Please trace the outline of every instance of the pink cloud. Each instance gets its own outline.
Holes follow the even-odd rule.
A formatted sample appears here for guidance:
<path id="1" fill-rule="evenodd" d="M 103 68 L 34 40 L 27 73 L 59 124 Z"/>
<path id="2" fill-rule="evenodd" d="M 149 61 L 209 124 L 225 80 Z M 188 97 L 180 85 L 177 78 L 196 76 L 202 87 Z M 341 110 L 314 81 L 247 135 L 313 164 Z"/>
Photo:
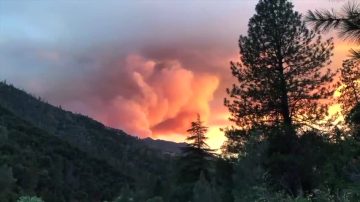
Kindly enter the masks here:
<path id="1" fill-rule="evenodd" d="M 83 113 L 87 114 L 104 123 L 109 126 L 122 129 L 128 133 L 142 137 L 154 136 L 161 135 L 165 136 L 168 134 L 176 132 L 185 134 L 189 124 L 195 117 L 199 113 L 205 121 L 210 118 L 210 104 L 217 89 L 220 81 L 217 75 L 209 74 L 205 74 L 193 71 L 185 67 L 178 60 L 156 59 L 150 59 L 136 54 L 127 55 L 124 60 L 116 61 L 109 64 L 100 69 L 108 71 L 100 75 L 90 74 L 89 78 L 85 79 L 88 83 L 81 82 L 82 85 L 76 85 L 72 90 L 83 93 L 78 95 L 84 104 L 77 102 L 70 102 L 67 106 L 79 110 L 83 109 Z M 87 85 L 89 85 L 86 91 L 76 91 L 77 86 L 82 88 Z M 67 89 L 64 93 L 69 93 L 69 89 Z M 97 83 L 92 81 L 102 81 Z"/>

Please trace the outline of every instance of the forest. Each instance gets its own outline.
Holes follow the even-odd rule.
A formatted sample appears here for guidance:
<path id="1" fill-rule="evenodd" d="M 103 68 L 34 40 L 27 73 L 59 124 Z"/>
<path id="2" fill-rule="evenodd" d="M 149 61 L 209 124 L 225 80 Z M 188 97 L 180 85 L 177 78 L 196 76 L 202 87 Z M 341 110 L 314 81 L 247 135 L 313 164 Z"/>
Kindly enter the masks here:
<path id="1" fill-rule="evenodd" d="M 226 139 L 219 154 L 211 149 L 206 142 L 208 128 L 199 115 L 190 125 L 187 131 L 187 144 L 181 144 L 180 152 L 171 153 L 149 146 L 146 141 L 166 147 L 167 143 L 147 141 L 131 136 L 120 130 L 108 127 L 86 116 L 70 112 L 25 92 L 4 81 L 0 83 L 0 201 L 9 202 L 213 202 L 304 202 L 308 201 L 353 202 L 360 201 L 360 50 L 354 49 L 349 50 L 349 57 L 343 59 L 342 67 L 329 68 L 335 44 L 333 38 L 326 37 L 329 32 L 339 34 L 341 40 L 348 41 L 355 45 L 360 45 L 360 4 L 348 3 L 340 10 L 311 10 L 303 15 L 295 11 L 291 0 L 259 0 L 255 9 L 255 14 L 249 19 L 247 34 L 239 37 L 239 60 L 230 62 L 230 74 L 236 79 L 235 83 L 227 88 L 224 103 L 229 112 L 232 125 L 222 129 Z M 328 113 L 329 107 L 335 103 L 341 105 L 341 111 L 333 115 Z"/>

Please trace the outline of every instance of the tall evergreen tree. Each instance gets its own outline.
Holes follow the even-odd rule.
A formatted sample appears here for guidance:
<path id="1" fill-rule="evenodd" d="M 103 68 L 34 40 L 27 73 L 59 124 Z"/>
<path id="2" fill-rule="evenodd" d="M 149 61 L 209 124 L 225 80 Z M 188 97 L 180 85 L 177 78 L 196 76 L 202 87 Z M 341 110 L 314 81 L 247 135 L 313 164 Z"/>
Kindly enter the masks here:
<path id="1" fill-rule="evenodd" d="M 7 193 L 6 192 L 10 191 L 14 185 L 16 181 L 15 177 L 14 179 L 12 168 L 7 166 L 8 165 L 1 165 L 0 168 L 0 201 L 5 201 L 9 200 L 6 196 Z"/>
<path id="2" fill-rule="evenodd" d="M 225 99 L 225 103 L 231 114 L 231 119 L 242 131 L 233 131 L 241 137 L 232 134 L 233 139 L 228 141 L 246 140 L 246 136 L 259 136 L 260 140 L 269 140 L 269 145 L 263 165 L 271 176 L 270 183 L 294 196 L 303 194 L 300 163 L 296 160 L 299 156 L 299 148 L 297 134 L 297 129 L 306 126 L 311 126 L 326 115 L 327 109 L 326 102 L 320 102 L 332 96 L 333 90 L 329 84 L 335 73 L 325 66 L 330 64 L 333 46 L 332 38 L 322 42 L 320 35 L 307 29 L 299 13 L 293 10 L 293 4 L 286 0 L 260 0 L 256 7 L 256 13 L 250 20 L 248 26 L 248 32 L 246 36 L 240 36 L 239 44 L 241 62 L 235 63 L 231 61 L 231 70 L 233 75 L 239 82 L 226 91 L 230 97 Z"/>
<path id="3" fill-rule="evenodd" d="M 214 188 L 206 179 L 203 173 L 201 173 L 199 179 L 195 184 L 193 191 L 193 202 L 220 202 L 220 200 L 219 196 L 217 192 Z"/>
<path id="4" fill-rule="evenodd" d="M 191 127 L 186 131 L 190 134 L 187 138 L 188 143 L 187 146 L 182 149 L 182 155 L 178 161 L 177 186 L 172 195 L 171 200 L 174 201 L 191 201 L 193 194 L 193 189 L 194 185 L 198 180 L 201 173 L 203 173 L 204 177 L 208 180 L 210 180 L 211 165 L 210 161 L 212 157 L 212 151 L 209 147 L 205 142 L 207 138 L 205 135 L 208 128 L 204 126 L 198 114 L 197 120 L 192 122 L 191 123 Z"/>
<path id="5" fill-rule="evenodd" d="M 344 115 L 348 115 L 348 114 L 354 107 L 360 103 L 360 82 L 359 84 L 360 76 L 360 63 L 353 60 L 345 60 L 342 65 L 341 71 L 340 82 L 338 83 L 339 91 L 342 94 L 338 97 L 338 101 L 341 105 L 342 109 Z"/>
<path id="6" fill-rule="evenodd" d="M 304 124 L 314 120 L 318 120 L 325 114 L 326 106 L 317 102 L 332 95 L 332 90 L 327 86 L 335 74 L 328 69 L 324 69 L 324 65 L 329 65 L 333 44 L 331 38 L 322 43 L 320 36 L 306 28 L 305 23 L 301 21 L 301 15 L 293 9 L 293 4 L 285 0 L 260 0 L 256 7 L 256 14 L 249 20 L 247 36 L 240 36 L 239 44 L 241 57 L 239 63 L 231 62 L 231 69 L 233 76 L 237 78 L 239 84 L 234 84 L 231 89 L 227 89 L 229 98 L 225 100 L 225 104 L 231 113 L 231 120 L 242 128 L 250 128 L 256 125 L 270 125 L 281 124 L 291 128 L 295 124 Z"/>
<path id="7" fill-rule="evenodd" d="M 134 201 L 134 195 L 132 191 L 132 189 L 131 191 L 129 185 L 125 185 L 122 190 L 121 193 L 122 194 L 113 201 L 116 202 L 130 202 Z"/>
<path id="8" fill-rule="evenodd" d="M 197 181 L 199 176 L 202 171 L 207 179 L 209 179 L 209 161 L 212 155 L 211 152 L 214 151 L 210 149 L 206 142 L 207 137 L 205 136 L 208 129 L 208 127 L 204 126 L 201 120 L 199 114 L 196 121 L 191 122 L 191 127 L 187 131 L 190 135 L 187 137 L 188 145 L 181 150 L 183 150 L 183 154 L 180 161 L 181 165 L 181 170 L 180 181 L 188 182 L 189 183 L 193 183 Z"/>
<path id="9" fill-rule="evenodd" d="M 333 29 L 338 30 L 341 37 L 352 40 L 359 44 L 360 44 L 360 4 L 354 3 L 348 3 L 342 10 L 344 12 L 336 12 L 332 10 L 321 10 L 309 11 L 306 17 L 306 21 L 313 25 L 316 30 L 324 31 L 328 31 Z M 354 59 L 360 60 L 360 51 L 351 49 L 351 52 Z"/>

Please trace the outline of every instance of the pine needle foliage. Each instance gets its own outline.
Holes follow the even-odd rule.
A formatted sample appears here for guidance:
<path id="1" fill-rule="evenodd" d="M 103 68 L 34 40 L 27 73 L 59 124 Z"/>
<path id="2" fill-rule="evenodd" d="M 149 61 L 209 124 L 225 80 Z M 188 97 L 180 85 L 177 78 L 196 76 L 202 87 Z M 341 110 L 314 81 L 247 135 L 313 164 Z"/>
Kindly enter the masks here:
<path id="1" fill-rule="evenodd" d="M 347 40 L 353 41 L 358 44 L 360 44 L 360 4 L 355 2 L 351 3 L 349 2 L 343 7 L 341 11 L 329 10 L 322 10 L 308 11 L 305 19 L 309 24 L 313 26 L 315 30 L 320 31 L 327 32 L 331 30 L 338 30 L 339 36 Z M 351 54 L 354 59 L 360 60 L 360 54 L 359 50 L 350 50 Z"/>
<path id="2" fill-rule="evenodd" d="M 240 36 L 239 44 L 241 62 L 231 62 L 231 71 L 238 83 L 227 89 L 229 97 L 224 100 L 231 114 L 230 120 L 242 128 L 249 128 L 259 125 L 272 125 L 281 124 L 287 126 L 302 125 L 319 120 L 326 114 L 327 106 L 324 102 L 319 102 L 332 95 L 333 91 L 329 85 L 335 73 L 325 66 L 329 65 L 333 47 L 332 39 L 323 41 L 320 35 L 307 29 L 299 13 L 293 10 L 293 4 L 286 0 L 260 0 L 256 7 L 256 13 L 250 20 L 248 26 L 248 32 L 246 36 Z"/>
<path id="3" fill-rule="evenodd" d="M 188 144 L 187 146 L 183 148 L 183 154 L 180 161 L 181 173 L 180 171 L 179 182 L 194 183 L 198 180 L 198 178 L 202 172 L 209 181 L 210 177 L 210 162 L 212 155 L 213 150 L 209 148 L 206 142 L 206 133 L 209 127 L 204 126 L 202 120 L 201 122 L 200 117 L 198 114 L 196 121 L 191 122 L 191 127 L 186 131 L 190 134 L 187 138 Z"/>
<path id="4" fill-rule="evenodd" d="M 340 81 L 338 84 L 340 95 L 337 100 L 341 105 L 343 114 L 346 115 L 357 105 L 360 103 L 360 63 L 353 60 L 345 60 L 342 65 L 342 67 L 340 70 L 341 74 L 340 77 Z"/>

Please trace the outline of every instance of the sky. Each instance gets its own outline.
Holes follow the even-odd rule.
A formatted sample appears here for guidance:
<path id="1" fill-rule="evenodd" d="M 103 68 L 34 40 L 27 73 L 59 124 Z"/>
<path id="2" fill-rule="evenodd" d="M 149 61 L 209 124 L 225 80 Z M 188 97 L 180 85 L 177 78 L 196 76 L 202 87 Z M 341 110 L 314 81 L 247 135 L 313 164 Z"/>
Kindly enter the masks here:
<path id="1" fill-rule="evenodd" d="M 223 105 L 223 101 L 226 96 L 225 89 L 235 82 L 231 75 L 229 61 L 239 61 L 238 38 L 246 33 L 248 20 L 255 12 L 256 0 L 229 0 L 225 1 L 205 0 L 181 0 L 125 1 L 66 0 L 58 1 L 32 0 L 0 0 L 0 80 L 4 80 L 34 95 L 42 97 L 50 103 L 71 111 L 89 116 L 109 126 L 121 129 L 128 133 L 142 138 L 149 137 L 180 142 L 186 138 L 186 131 L 198 113 L 209 128 L 209 145 L 217 150 L 225 139 L 219 129 L 232 125 L 228 120 L 228 111 Z M 292 0 L 296 10 L 303 13 L 310 9 L 332 9 L 339 10 L 347 2 L 340 0 Z M 347 50 L 351 44 L 335 39 L 335 49 L 331 68 L 339 67 L 348 54 Z M 334 35 L 329 33 L 325 38 Z"/>

